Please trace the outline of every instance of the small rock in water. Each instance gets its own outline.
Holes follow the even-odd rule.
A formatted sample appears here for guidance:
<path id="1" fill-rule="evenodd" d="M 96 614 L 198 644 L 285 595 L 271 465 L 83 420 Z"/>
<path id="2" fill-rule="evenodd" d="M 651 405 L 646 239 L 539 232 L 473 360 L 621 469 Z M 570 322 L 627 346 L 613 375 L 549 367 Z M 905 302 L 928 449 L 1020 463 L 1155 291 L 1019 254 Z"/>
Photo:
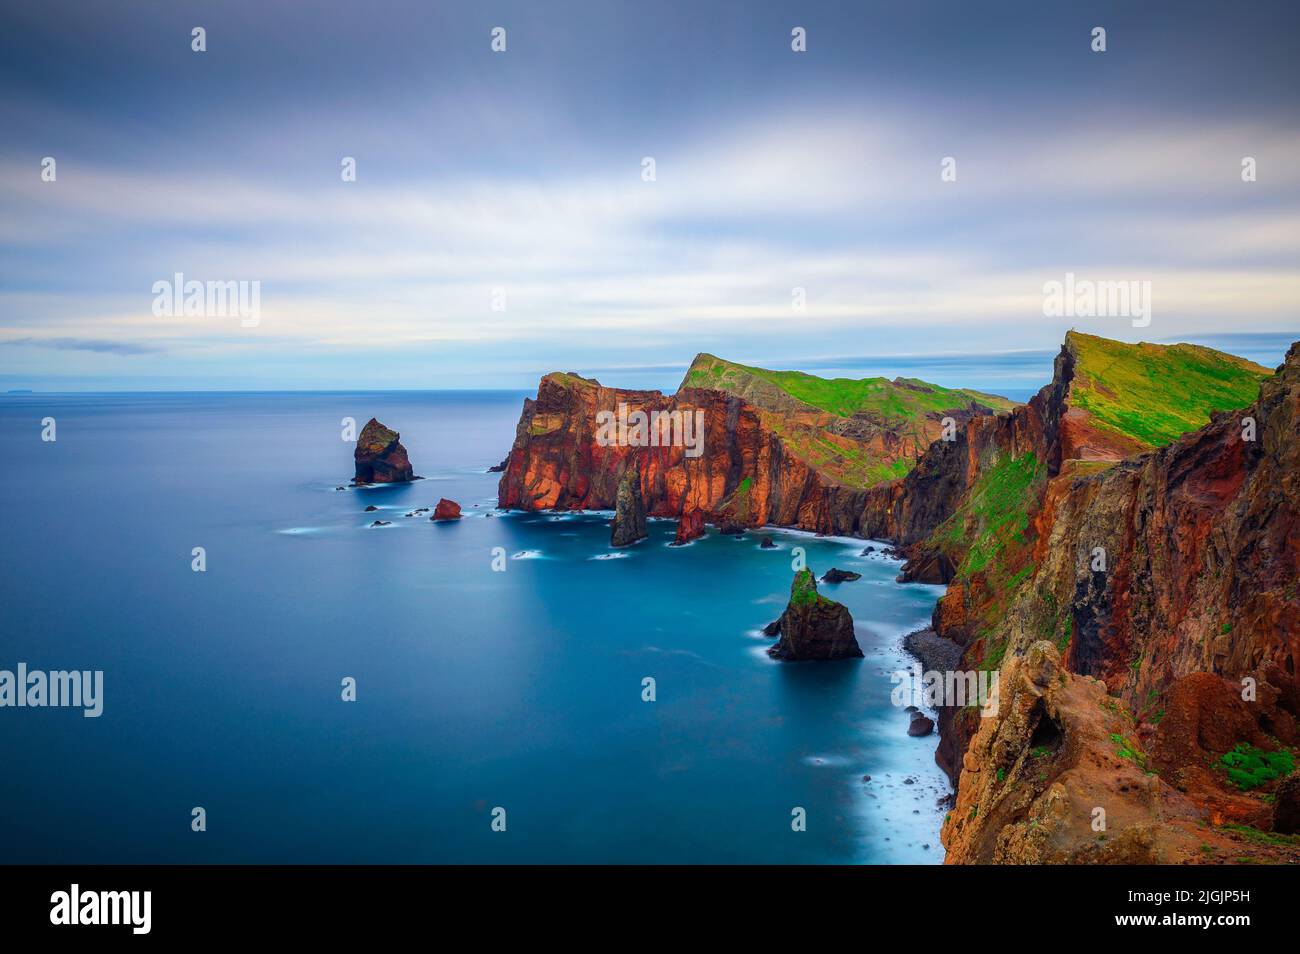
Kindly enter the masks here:
<path id="1" fill-rule="evenodd" d="M 908 735 L 914 737 L 922 737 L 928 735 L 933 731 L 934 725 L 933 721 L 918 712 L 914 714 L 908 729 Z"/>
<path id="2" fill-rule="evenodd" d="M 379 508 L 374 505 L 369 505 L 364 508 L 364 512 L 376 512 Z"/>
<path id="3" fill-rule="evenodd" d="M 850 571 L 846 571 L 836 568 L 832 568 L 823 575 L 822 582 L 827 583 L 837 583 L 854 581 L 861 578 L 861 574 Z"/>
<path id="4" fill-rule="evenodd" d="M 461 510 L 460 505 L 456 502 L 446 498 L 441 498 L 438 502 L 430 519 L 434 521 L 451 520 L 459 519 L 461 515 Z"/>
<path id="5" fill-rule="evenodd" d="M 377 520 L 371 523 L 370 527 L 380 527 L 392 525 L 389 521 Z"/>
<path id="6" fill-rule="evenodd" d="M 776 548 L 776 545 L 770 536 L 763 536 L 759 548 L 768 549 Z"/>

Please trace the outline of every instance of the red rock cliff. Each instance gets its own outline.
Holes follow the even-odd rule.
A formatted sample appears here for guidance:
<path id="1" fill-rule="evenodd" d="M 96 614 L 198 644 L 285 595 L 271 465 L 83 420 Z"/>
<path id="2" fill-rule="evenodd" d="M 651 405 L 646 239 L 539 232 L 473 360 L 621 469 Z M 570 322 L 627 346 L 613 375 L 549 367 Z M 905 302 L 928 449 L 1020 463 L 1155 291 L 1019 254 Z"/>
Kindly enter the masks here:
<path id="1" fill-rule="evenodd" d="M 906 493 L 901 479 L 872 482 L 860 462 L 906 470 L 941 433 L 941 414 L 929 414 L 901 427 L 868 426 L 789 399 L 777 404 L 768 393 L 749 398 L 717 389 L 683 387 L 675 395 L 608 388 L 577 375 L 555 373 L 543 377 L 535 400 L 526 400 L 498 491 L 500 507 L 524 509 L 614 509 L 619 479 L 632 457 L 640 464 L 641 493 L 648 515 L 674 517 L 698 510 L 711 522 L 744 528 L 770 524 L 820 532 L 878 537 L 917 536 L 909 525 L 930 519 L 934 506 L 927 494 Z M 600 440 L 599 414 L 616 412 L 622 404 L 627 414 L 674 414 L 700 421 L 698 457 L 685 446 L 632 446 Z M 942 412 L 959 422 L 990 415 L 990 409 L 973 403 Z"/>
<path id="2" fill-rule="evenodd" d="M 941 760 L 959 780 L 959 802 L 944 832 L 950 861 L 1081 860 L 1169 861 L 1214 860 L 1187 850 L 1201 843 L 1250 858 L 1260 842 L 1244 838 L 1232 824 L 1267 831 L 1282 803 L 1265 798 L 1279 783 L 1266 778 L 1256 791 L 1231 781 L 1224 760 L 1238 745 L 1280 754 L 1299 744 L 1300 690 L 1296 667 L 1300 650 L 1300 348 L 1296 343 L 1275 376 L 1263 380 L 1257 401 L 1238 410 L 1214 414 L 1210 423 L 1156 450 L 1111 463 L 1116 447 L 1087 441 L 1068 402 L 1054 409 L 1058 428 L 1045 427 L 1038 451 L 1049 464 L 1033 476 L 1023 532 L 999 552 L 999 572 L 970 574 L 953 585 L 936 610 L 936 628 L 965 647 L 965 667 L 1006 667 L 1038 646 L 1051 644 L 1062 688 L 1084 676 L 1111 722 L 1103 732 L 1089 706 L 1066 704 L 1083 690 L 1054 694 L 1018 684 L 1019 700 L 997 721 L 944 709 Z M 1008 771 L 1022 772 L 1034 729 L 1026 723 L 1051 716 L 1053 737 L 1098 738 L 1107 758 L 1140 762 L 1142 784 L 1105 792 L 1105 772 L 1077 752 L 1043 761 L 1034 770 L 1058 778 L 1009 800 L 999 791 Z M 1080 811 L 1109 805 L 1125 821 L 1104 846 Z M 1017 583 L 1001 596 L 990 592 L 988 576 L 1002 582 L 1013 572 Z"/>

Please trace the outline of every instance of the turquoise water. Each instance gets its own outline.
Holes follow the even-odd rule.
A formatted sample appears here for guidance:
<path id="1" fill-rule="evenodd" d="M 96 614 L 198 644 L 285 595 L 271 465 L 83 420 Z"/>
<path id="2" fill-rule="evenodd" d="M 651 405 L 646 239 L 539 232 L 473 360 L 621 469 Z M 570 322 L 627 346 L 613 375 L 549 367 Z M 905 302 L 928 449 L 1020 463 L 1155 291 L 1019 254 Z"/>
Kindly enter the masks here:
<path id="1" fill-rule="evenodd" d="M 0 860 L 12 862 L 831 862 L 920 863 L 941 861 L 937 799 L 950 789 L 933 762 L 934 740 L 907 737 L 908 715 L 890 704 L 890 671 L 909 665 L 898 639 L 928 619 L 939 588 L 893 583 L 898 565 L 854 542 L 772 531 L 778 550 L 760 550 L 758 533 L 669 548 L 675 523 L 652 520 L 650 539 L 609 559 L 607 515 L 492 514 L 497 477 L 483 472 L 509 449 L 522 394 L 435 393 L 9 396 L 0 400 L 0 439 L 10 451 L 0 568 L 4 609 L 0 668 L 104 669 L 104 716 L 93 720 L 67 709 L 0 709 Z M 782 611 L 798 545 L 819 575 L 833 565 L 864 573 L 861 581 L 822 588 L 851 608 L 866 659 L 839 663 L 777 664 L 757 630 Z M 422 481 L 400 487 L 336 491 L 351 476 L 351 445 L 340 440 L 340 418 L 376 416 L 400 432 Z M 451 525 L 403 515 L 444 495 L 460 501 L 467 517 Z M 42 417 L 57 418 L 58 442 L 40 442 Z M 208 831 L 190 831 L 191 807 L 206 808 Z M 192 547 L 206 547 L 208 571 L 191 572 Z M 340 680 L 357 679 L 357 702 L 340 701 Z M 791 831 L 793 808 L 806 810 L 807 831 Z M 656 680 L 657 701 L 642 702 L 643 678 Z M 505 808 L 506 831 L 492 831 L 492 810 Z"/>

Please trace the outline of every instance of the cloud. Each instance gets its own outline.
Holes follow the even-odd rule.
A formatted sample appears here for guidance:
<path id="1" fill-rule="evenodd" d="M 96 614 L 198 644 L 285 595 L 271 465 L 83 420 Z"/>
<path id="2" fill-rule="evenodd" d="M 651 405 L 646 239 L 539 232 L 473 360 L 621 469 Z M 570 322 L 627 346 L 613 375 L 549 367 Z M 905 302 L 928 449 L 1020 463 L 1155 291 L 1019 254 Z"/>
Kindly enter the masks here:
<path id="1" fill-rule="evenodd" d="M 641 181 L 640 150 L 604 151 L 541 176 L 509 168 L 392 179 L 370 174 L 363 161 L 357 183 L 341 183 L 335 169 L 285 182 L 238 165 L 227 170 L 62 164 L 58 183 L 42 183 L 30 168 L 0 162 L 0 243 L 22 252 L 0 262 L 0 313 L 25 315 L 5 330 L 32 346 L 108 354 L 184 353 L 195 362 L 272 368 L 324 351 L 429 347 L 435 362 L 455 344 L 458 366 L 494 367 L 507 345 L 595 343 L 604 366 L 695 354 L 702 335 L 741 340 L 786 335 L 829 354 L 827 335 L 859 354 L 888 329 L 897 347 L 923 353 L 938 329 L 965 329 L 966 340 L 945 335 L 945 349 L 1052 348 L 1063 330 L 1042 315 L 1042 284 L 1071 270 L 1084 278 L 1150 280 L 1154 298 L 1153 335 L 1292 327 L 1300 299 L 1300 167 L 1267 158 L 1300 153 L 1300 135 L 1234 119 L 1156 126 L 1113 114 L 1087 124 L 1070 115 L 1032 127 L 971 120 L 939 131 L 925 118 L 824 103 L 818 109 L 750 114 L 706 133 L 656 142 L 657 181 Z M 261 281 L 262 321 L 255 330 L 224 320 L 157 318 L 151 313 L 152 283 L 180 271 L 189 279 Z M 1244 151 L 1260 155 L 1266 181 L 1242 183 L 1238 163 Z M 938 161 L 950 153 L 958 158 L 958 181 L 941 182 Z M 1096 322 L 1085 330 L 1122 337 L 1130 331 L 1124 323 Z M 790 308 L 795 286 L 806 290 L 807 312 Z M 490 309 L 495 288 L 505 290 L 506 311 Z"/>
<path id="2" fill-rule="evenodd" d="M 0 340 L 0 345 L 43 348 L 67 351 L 79 351 L 123 355 L 141 355 L 162 353 L 164 349 L 153 346 L 115 340 L 90 339 L 66 337 L 27 337 L 4 340 Z"/>

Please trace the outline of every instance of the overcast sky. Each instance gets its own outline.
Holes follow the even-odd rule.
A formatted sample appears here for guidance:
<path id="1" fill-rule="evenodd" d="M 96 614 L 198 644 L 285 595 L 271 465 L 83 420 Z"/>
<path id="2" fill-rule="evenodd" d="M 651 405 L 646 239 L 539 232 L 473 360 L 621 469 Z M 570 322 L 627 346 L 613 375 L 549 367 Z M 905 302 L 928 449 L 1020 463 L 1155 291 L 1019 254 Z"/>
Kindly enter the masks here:
<path id="1" fill-rule="evenodd" d="M 1260 334 L 1264 358 L 1300 333 L 1300 3 L 1156 2 L 668 3 L 220 2 L 45 2 L 5 8 L 0 40 L 0 389 L 531 387 L 547 369 L 595 373 L 608 383 L 672 387 L 695 352 L 812 371 L 847 362 L 887 373 L 931 367 L 942 383 L 962 383 L 950 356 L 976 352 L 1030 353 L 1047 362 L 1068 326 L 1130 340 L 1165 341 Z M 1152 321 L 1045 318 L 1042 285 L 1070 271 L 1085 279 L 1151 281 Z M 261 282 L 258 326 L 230 318 L 154 316 L 152 286 L 179 273 L 192 280 Z M 1092 27 L 1106 27 L 1107 52 L 1090 50 Z M 794 26 L 807 29 L 807 53 L 790 50 Z M 1256 158 L 1258 181 L 1242 182 L 1242 157 Z M 206 28 L 207 52 L 190 50 L 194 26 Z M 957 181 L 941 182 L 940 162 L 955 157 Z M 356 182 L 341 181 L 342 158 L 356 158 Z M 492 52 L 490 31 L 506 28 L 506 52 Z M 56 158 L 57 180 L 41 181 L 45 156 Z M 806 289 L 806 311 L 792 309 L 793 288 Z M 655 182 L 642 179 L 645 156 L 655 158 Z"/>

